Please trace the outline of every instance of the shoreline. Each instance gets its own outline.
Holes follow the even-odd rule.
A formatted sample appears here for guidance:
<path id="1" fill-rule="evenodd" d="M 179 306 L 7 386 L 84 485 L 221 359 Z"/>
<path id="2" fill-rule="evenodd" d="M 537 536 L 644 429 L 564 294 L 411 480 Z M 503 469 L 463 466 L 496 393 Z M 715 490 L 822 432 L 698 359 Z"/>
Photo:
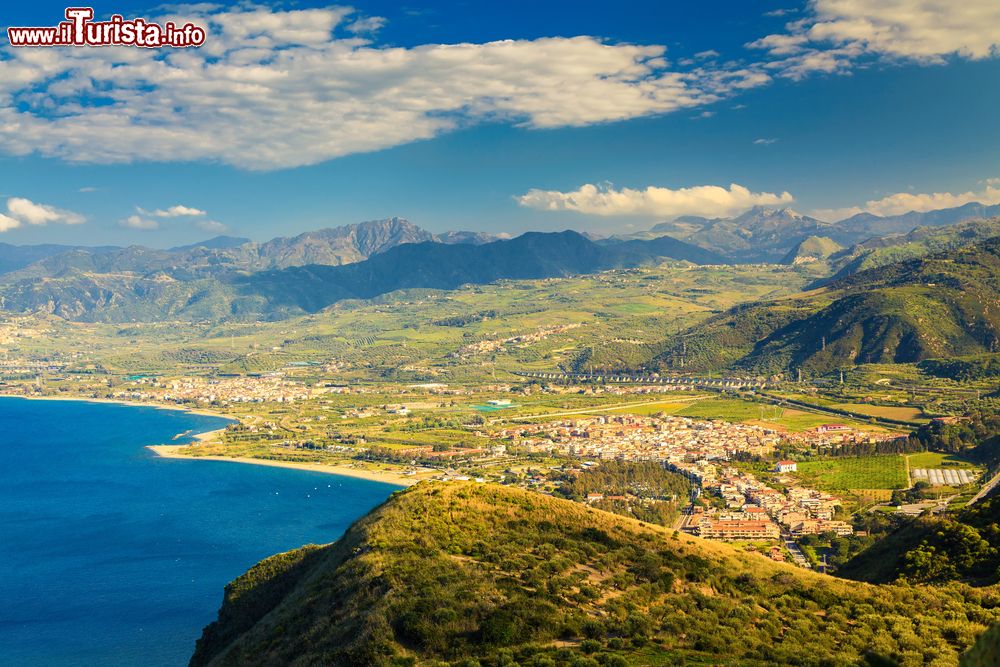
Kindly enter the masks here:
<path id="1" fill-rule="evenodd" d="M 240 418 L 230 415 L 205 409 L 158 403 L 147 403 L 122 399 L 114 399 L 78 396 L 59 396 L 55 395 L 39 396 L 28 396 L 17 394 L 0 393 L 0 398 L 17 398 L 27 400 L 83 402 L 91 403 L 114 404 L 135 407 L 144 407 L 157 409 L 178 411 L 196 415 L 222 418 L 238 423 Z"/>
<path id="2" fill-rule="evenodd" d="M 146 445 L 145 448 L 162 458 L 230 462 L 316 472 L 327 474 L 357 478 L 404 487 L 411 486 L 425 478 L 414 476 L 409 476 L 393 471 L 373 471 L 338 465 L 258 459 L 249 457 L 203 456 L 194 456 L 179 454 L 176 450 L 196 444 L 209 442 L 226 429 L 222 428 L 188 435 L 193 443 L 172 445 L 168 444 Z M 190 414 L 220 418 L 236 423 L 240 423 L 239 417 L 204 409 L 156 403 L 146 403 L 121 399 L 114 399 L 77 396 L 30 396 L 0 393 L 0 398 L 13 398 L 38 401 L 61 401 L 109 404 L 177 411 Z"/>
<path id="3" fill-rule="evenodd" d="M 273 460 L 248 457 L 231 457 L 215 455 L 195 456 L 180 454 L 179 450 L 190 445 L 149 445 L 145 447 L 161 458 L 228 462 L 324 473 L 332 475 L 357 478 L 404 487 L 411 486 L 424 479 L 416 476 L 408 476 L 398 472 L 388 471 L 372 471 L 341 465 Z"/>

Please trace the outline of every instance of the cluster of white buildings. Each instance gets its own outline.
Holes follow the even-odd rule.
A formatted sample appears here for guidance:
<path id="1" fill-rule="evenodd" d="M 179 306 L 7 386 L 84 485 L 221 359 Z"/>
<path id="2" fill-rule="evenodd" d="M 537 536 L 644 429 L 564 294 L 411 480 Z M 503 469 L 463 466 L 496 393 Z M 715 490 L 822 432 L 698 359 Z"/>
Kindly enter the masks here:
<path id="1" fill-rule="evenodd" d="M 725 501 L 726 509 L 719 511 L 702 511 L 692 525 L 699 535 L 711 539 L 777 539 L 784 533 L 793 537 L 830 532 L 843 536 L 854 533 L 850 523 L 833 519 L 841 501 L 833 495 L 813 489 L 791 486 L 783 492 L 768 486 L 754 476 L 731 467 L 718 467 L 716 475 L 708 477 L 708 484 L 703 478 L 703 488 Z"/>
<path id="2" fill-rule="evenodd" d="M 283 373 L 277 372 L 254 376 L 243 376 L 227 378 L 181 378 L 166 380 L 151 378 L 140 378 L 129 383 L 130 387 L 114 392 L 112 397 L 130 400 L 156 400 L 183 403 L 259 403 L 264 402 L 291 403 L 331 392 L 331 387 L 310 387 L 301 382 L 286 378 Z"/>
<path id="3" fill-rule="evenodd" d="M 781 435 L 776 431 L 756 425 L 716 421 L 707 421 L 671 416 L 659 418 L 630 415 L 609 415 L 547 422 L 542 424 L 520 425 L 500 430 L 495 434 L 502 438 L 510 438 L 513 444 L 534 451 L 551 451 L 588 458 L 636 460 L 657 460 L 666 463 L 681 463 L 715 459 L 727 460 L 737 452 L 761 455 L 769 454 L 781 440 Z"/>
<path id="4" fill-rule="evenodd" d="M 706 492 L 724 500 L 725 510 L 701 510 L 688 524 L 688 528 L 708 539 L 773 541 L 785 535 L 797 536 L 830 532 L 845 535 L 853 533 L 851 524 L 833 519 L 840 499 L 824 492 L 792 486 L 785 492 L 769 487 L 754 476 L 736 469 L 729 462 L 740 454 L 767 456 L 786 438 L 786 434 L 754 424 L 699 420 L 678 416 L 648 417 L 632 415 L 610 415 L 515 426 L 501 430 L 495 435 L 512 439 L 512 444 L 534 451 L 553 451 L 585 458 L 659 461 L 669 468 L 690 478 Z M 774 469 L 780 474 L 795 472 L 798 465 L 793 461 L 780 461 Z M 826 440 L 826 430 L 812 432 L 814 437 Z"/>

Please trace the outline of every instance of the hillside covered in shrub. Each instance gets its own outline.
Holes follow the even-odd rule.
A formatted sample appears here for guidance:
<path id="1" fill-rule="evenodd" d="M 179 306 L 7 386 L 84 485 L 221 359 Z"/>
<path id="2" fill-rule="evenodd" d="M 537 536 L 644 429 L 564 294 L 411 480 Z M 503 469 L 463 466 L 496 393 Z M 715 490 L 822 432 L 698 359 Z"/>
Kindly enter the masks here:
<path id="1" fill-rule="evenodd" d="M 1000 615 L 997 590 L 951 584 L 938 587 L 860 584 L 805 571 L 727 546 L 679 535 L 671 530 L 521 489 L 473 483 L 422 483 L 396 495 L 350 528 L 336 544 L 277 556 L 252 569 L 228 587 L 218 621 L 207 627 L 192 660 L 192 665 L 632 665 L 636 664 L 819 665 L 877 664 L 952 665 Z"/>

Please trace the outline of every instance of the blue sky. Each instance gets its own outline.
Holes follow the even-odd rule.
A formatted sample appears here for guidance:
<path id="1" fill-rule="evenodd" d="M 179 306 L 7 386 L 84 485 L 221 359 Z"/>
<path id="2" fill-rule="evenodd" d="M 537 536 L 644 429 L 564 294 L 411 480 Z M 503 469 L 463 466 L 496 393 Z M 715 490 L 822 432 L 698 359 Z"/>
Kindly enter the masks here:
<path id="1" fill-rule="evenodd" d="M 992 0 L 965 3 L 967 14 L 943 2 L 820 0 L 813 2 L 617 2 L 610 12 L 606 3 L 354 2 L 352 12 L 324 3 L 169 9 L 132 1 L 96 6 L 99 18 L 113 12 L 153 19 L 168 13 L 210 25 L 208 43 L 196 53 L 151 53 L 130 48 L 3 49 L 0 60 L 0 226 L 2 242 L 174 245 L 225 233 L 259 239 L 398 214 L 429 229 L 628 231 L 682 214 L 733 215 L 753 204 L 785 205 L 832 219 L 864 209 L 883 214 L 945 207 L 975 200 L 1000 201 L 1000 57 L 1000 10 Z M 66 5 L 44 2 L 2 10 L 3 25 L 54 25 Z"/>

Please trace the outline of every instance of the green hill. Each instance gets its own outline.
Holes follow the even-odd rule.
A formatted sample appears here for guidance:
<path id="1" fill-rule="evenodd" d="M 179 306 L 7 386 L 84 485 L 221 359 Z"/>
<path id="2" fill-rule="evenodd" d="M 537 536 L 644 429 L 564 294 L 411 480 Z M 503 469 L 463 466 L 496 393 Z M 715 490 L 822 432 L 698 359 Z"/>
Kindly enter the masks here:
<path id="1" fill-rule="evenodd" d="M 945 251 L 988 239 L 1000 234 L 1000 217 L 965 221 L 957 224 L 943 227 L 930 226 L 918 227 L 907 233 L 873 238 L 833 254 L 830 259 L 833 271 L 833 276 L 818 282 L 824 284 L 861 271 Z"/>
<path id="2" fill-rule="evenodd" d="M 765 373 L 800 368 L 821 373 L 852 364 L 916 362 L 926 359 L 980 354 L 994 351 L 1000 340 L 1000 238 L 925 257 L 871 269 L 835 281 L 822 291 L 805 293 L 801 298 L 740 306 L 701 323 L 671 343 L 659 358 L 660 365 L 676 369 L 678 356 L 686 357 L 688 370 L 729 366 L 752 372 Z"/>
<path id="3" fill-rule="evenodd" d="M 853 665 L 868 659 L 904 665 L 951 665 L 998 617 L 996 591 L 951 584 L 939 587 L 875 586 L 819 575 L 720 544 L 682 536 L 670 530 L 525 490 L 472 483 L 423 483 L 399 493 L 351 527 L 341 540 L 326 547 L 309 547 L 265 560 L 228 586 L 218 621 L 205 628 L 191 665 L 665 665 L 688 664 L 765 665 Z"/>
<path id="4" fill-rule="evenodd" d="M 918 364 L 918 368 L 931 375 L 961 381 L 975 380 L 1000 376 L 1000 354 L 990 353 L 942 359 L 927 359 Z"/>
<path id="5" fill-rule="evenodd" d="M 797 243 L 780 262 L 784 264 L 796 264 L 813 262 L 826 259 L 839 251 L 843 250 L 843 246 L 828 237 L 810 236 Z"/>
<path id="6" fill-rule="evenodd" d="M 854 558 L 838 571 L 838 576 L 875 583 L 891 582 L 901 578 L 919 582 L 937 582 L 961 580 L 971 584 L 986 585 L 997 584 L 1000 573 L 1000 498 L 992 497 L 947 517 L 929 517 L 912 520 L 880 540 Z"/>

